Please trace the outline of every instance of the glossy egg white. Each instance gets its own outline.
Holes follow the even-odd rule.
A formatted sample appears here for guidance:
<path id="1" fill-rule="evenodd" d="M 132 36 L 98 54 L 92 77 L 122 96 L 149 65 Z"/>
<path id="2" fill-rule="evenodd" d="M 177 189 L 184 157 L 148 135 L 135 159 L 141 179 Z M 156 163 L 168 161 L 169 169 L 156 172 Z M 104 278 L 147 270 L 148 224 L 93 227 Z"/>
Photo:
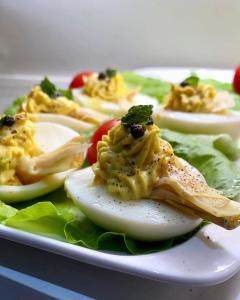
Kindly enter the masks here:
<path id="1" fill-rule="evenodd" d="M 55 190 L 64 184 L 65 177 L 73 171 L 71 170 L 63 172 L 56 174 L 47 176 L 43 179 L 37 182 L 30 184 L 19 186 L 14 186 L 0 185 L 0 199 L 6 203 L 12 203 L 19 202 L 36 198 L 43 195 Z M 39 122 L 41 123 L 36 123 L 36 140 L 39 147 L 43 152 L 50 152 L 55 150 L 67 142 L 74 137 L 78 136 L 77 132 L 65 126 L 59 124 L 43 122 Z"/>
<path id="2" fill-rule="evenodd" d="M 74 89 L 73 92 L 74 100 L 80 104 L 81 105 L 88 108 L 94 109 L 100 112 L 108 114 L 114 117 L 119 117 L 125 114 L 131 106 L 126 107 L 122 107 L 119 105 L 115 103 L 109 101 L 101 100 L 96 99 L 83 94 L 81 89 Z M 154 98 L 140 93 L 134 96 L 132 106 L 137 105 L 144 105 L 149 104 L 153 105 L 153 110 L 154 112 L 158 110 L 159 105 L 158 100 Z"/>
<path id="3" fill-rule="evenodd" d="M 148 199 L 124 201 L 109 194 L 103 186 L 92 186 L 94 175 L 91 167 L 71 173 L 65 180 L 65 189 L 68 195 L 87 217 L 96 224 L 110 231 L 126 233 L 128 236 L 138 240 L 149 241 L 155 241 L 162 240 L 184 234 L 192 230 L 201 223 L 201 219 L 188 216 L 161 202 Z"/>
<path id="4" fill-rule="evenodd" d="M 165 110 L 161 107 L 158 112 L 153 115 L 154 122 L 161 128 L 168 128 L 170 129 L 188 133 L 201 134 L 218 134 L 225 133 L 231 135 L 234 140 L 238 139 L 240 136 L 240 113 L 235 111 L 230 111 L 228 115 L 223 115 L 207 113 L 191 113 L 175 111 Z"/>
<path id="5" fill-rule="evenodd" d="M 46 113 L 35 113 L 34 116 L 37 122 L 44 122 L 57 123 L 68 127 L 78 132 L 88 132 L 94 129 L 95 127 L 95 125 L 84 121 L 78 120 L 75 118 L 68 116 L 58 114 Z"/>

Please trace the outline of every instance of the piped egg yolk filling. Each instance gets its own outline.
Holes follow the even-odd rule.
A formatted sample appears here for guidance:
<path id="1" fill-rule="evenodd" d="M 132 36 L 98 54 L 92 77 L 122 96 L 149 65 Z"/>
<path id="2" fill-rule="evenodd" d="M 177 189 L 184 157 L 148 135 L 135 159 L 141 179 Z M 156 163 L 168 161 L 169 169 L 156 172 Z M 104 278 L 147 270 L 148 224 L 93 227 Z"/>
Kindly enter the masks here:
<path id="1" fill-rule="evenodd" d="M 95 124 L 100 124 L 105 120 L 106 116 L 93 110 L 89 109 L 83 108 L 77 103 L 69 100 L 62 96 L 58 97 L 55 99 L 50 98 L 48 95 L 41 90 L 40 86 L 35 86 L 27 96 L 22 106 L 22 111 L 29 113 L 51 113 L 69 116 L 83 121 Z"/>
<path id="2" fill-rule="evenodd" d="M 166 110 L 179 111 L 193 113 L 207 113 L 226 114 L 228 111 L 228 109 L 234 106 L 234 101 L 227 92 L 217 92 L 215 88 L 211 85 L 203 84 L 199 84 L 196 86 L 192 86 L 190 85 L 184 86 L 173 84 L 171 88 L 171 93 L 165 97 L 165 102 L 164 109 Z"/>
<path id="3" fill-rule="evenodd" d="M 22 113 L 14 116 L 14 124 L 11 126 L 0 126 L 0 185 L 21 185 L 21 181 L 16 174 L 16 170 L 17 164 L 20 158 L 24 156 L 32 157 L 41 154 L 41 151 L 39 150 L 35 140 L 35 128 L 34 124 L 30 118 L 28 117 L 26 113 Z"/>
<path id="4" fill-rule="evenodd" d="M 141 138 L 135 139 L 121 124 L 109 131 L 108 135 L 105 135 L 102 140 L 98 142 L 97 148 L 98 158 L 97 163 L 93 165 L 93 170 L 95 174 L 95 178 L 94 183 L 105 185 L 109 193 L 116 195 L 125 200 L 132 199 L 137 199 L 149 197 L 159 177 L 160 176 L 164 176 L 167 171 L 169 164 L 176 164 L 175 159 L 171 145 L 160 138 L 160 129 L 155 125 L 148 125 L 143 136 Z"/>
<path id="5" fill-rule="evenodd" d="M 132 101 L 133 97 L 136 93 L 136 91 L 129 90 L 126 84 L 125 84 L 123 76 L 118 73 L 114 76 L 110 78 L 108 76 L 104 79 L 99 79 L 98 75 L 97 74 L 93 74 L 93 75 L 85 79 L 85 83 L 83 91 L 83 94 L 88 95 L 86 96 L 97 98 L 97 99 L 117 103 L 123 99 L 124 99 L 130 102 Z"/>

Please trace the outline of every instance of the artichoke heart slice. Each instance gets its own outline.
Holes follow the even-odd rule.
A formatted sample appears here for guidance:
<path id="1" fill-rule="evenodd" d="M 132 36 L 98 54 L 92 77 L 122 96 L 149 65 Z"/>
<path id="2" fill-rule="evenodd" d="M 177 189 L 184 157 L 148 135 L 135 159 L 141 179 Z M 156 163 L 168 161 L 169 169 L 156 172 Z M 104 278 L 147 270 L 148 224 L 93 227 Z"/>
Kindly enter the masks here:
<path id="1" fill-rule="evenodd" d="M 92 124 L 98 125 L 102 123 L 108 119 L 108 116 L 95 110 L 88 108 L 87 108 L 80 107 L 76 109 L 69 113 L 69 116 L 85 122 L 94 123 Z"/>
<path id="2" fill-rule="evenodd" d="M 45 176 L 65 171 L 69 169 L 82 167 L 81 166 L 85 158 L 86 151 L 89 146 L 88 144 L 84 143 L 83 138 L 79 136 L 75 137 L 65 144 L 59 148 L 51 152 L 45 153 L 35 157 L 31 157 L 23 156 L 19 161 L 17 167 L 17 174 L 18 176 L 24 184 L 34 182 Z"/>
<path id="3" fill-rule="evenodd" d="M 166 176 L 159 178 L 156 187 L 151 194 L 151 198 L 164 201 L 175 207 L 181 211 L 191 215 L 197 216 L 214 223 L 226 229 L 233 229 L 240 225 L 240 203 L 231 200 L 225 197 L 218 191 L 209 187 L 202 175 L 197 170 L 181 159 L 177 158 L 178 162 L 177 166 L 169 165 Z"/>

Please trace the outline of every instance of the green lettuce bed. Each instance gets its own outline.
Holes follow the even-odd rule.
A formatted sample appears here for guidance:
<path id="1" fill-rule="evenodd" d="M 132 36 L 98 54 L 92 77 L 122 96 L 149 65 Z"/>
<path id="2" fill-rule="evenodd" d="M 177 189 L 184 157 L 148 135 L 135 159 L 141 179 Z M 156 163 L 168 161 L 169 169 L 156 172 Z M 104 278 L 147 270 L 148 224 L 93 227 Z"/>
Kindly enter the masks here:
<path id="1" fill-rule="evenodd" d="M 74 206 L 71 200 L 67 199 L 66 195 L 62 188 L 48 195 L 34 200 L 35 204 L 27 202 L 20 205 L 16 205 L 15 207 L 6 205 L 0 201 L 0 216 L 2 223 L 8 226 L 27 231 L 77 245 L 97 250 L 102 250 L 133 254 L 144 254 L 164 250 L 179 244 L 192 237 L 205 223 L 202 224 L 193 231 L 185 235 L 159 242 L 140 242 L 127 237 L 126 234 L 107 231 L 99 227 L 90 221 L 87 217 L 83 215 L 79 209 Z"/>

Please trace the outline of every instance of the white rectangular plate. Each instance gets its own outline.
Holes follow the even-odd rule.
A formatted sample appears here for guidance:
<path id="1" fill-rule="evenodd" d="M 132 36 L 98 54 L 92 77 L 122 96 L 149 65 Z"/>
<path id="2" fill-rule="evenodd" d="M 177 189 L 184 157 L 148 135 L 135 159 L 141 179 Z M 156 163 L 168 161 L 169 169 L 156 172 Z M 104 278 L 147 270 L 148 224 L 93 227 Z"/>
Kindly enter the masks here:
<path id="1" fill-rule="evenodd" d="M 227 231 L 217 226 L 211 224 L 205 227 L 196 235 L 191 239 L 184 243 L 172 249 L 152 254 L 142 255 L 121 255 L 97 251 L 59 241 L 0 225 L 0 236 L 7 239 L 52 252 L 77 260 L 91 264 L 143 277 L 167 282 L 198 286 L 213 285 L 227 280 L 240 270 L 240 228 L 231 231 Z M 221 81 L 231 81 L 233 75 L 233 71 L 223 70 L 187 69 L 163 68 L 149 68 L 138 70 L 138 73 L 151 77 L 160 78 L 171 81 L 180 81 L 189 75 L 190 71 L 195 71 L 201 78 L 214 78 Z M 37 82 L 39 80 L 29 80 L 29 76 L 27 77 L 10 76 L 0 75 L 5 80 L 1 82 L 0 93 L 13 97 L 18 95 L 12 94 L 10 88 L 16 86 L 16 80 L 21 89 L 21 81 L 25 87 Z M 4 82 L 9 83 L 4 87 Z"/>

